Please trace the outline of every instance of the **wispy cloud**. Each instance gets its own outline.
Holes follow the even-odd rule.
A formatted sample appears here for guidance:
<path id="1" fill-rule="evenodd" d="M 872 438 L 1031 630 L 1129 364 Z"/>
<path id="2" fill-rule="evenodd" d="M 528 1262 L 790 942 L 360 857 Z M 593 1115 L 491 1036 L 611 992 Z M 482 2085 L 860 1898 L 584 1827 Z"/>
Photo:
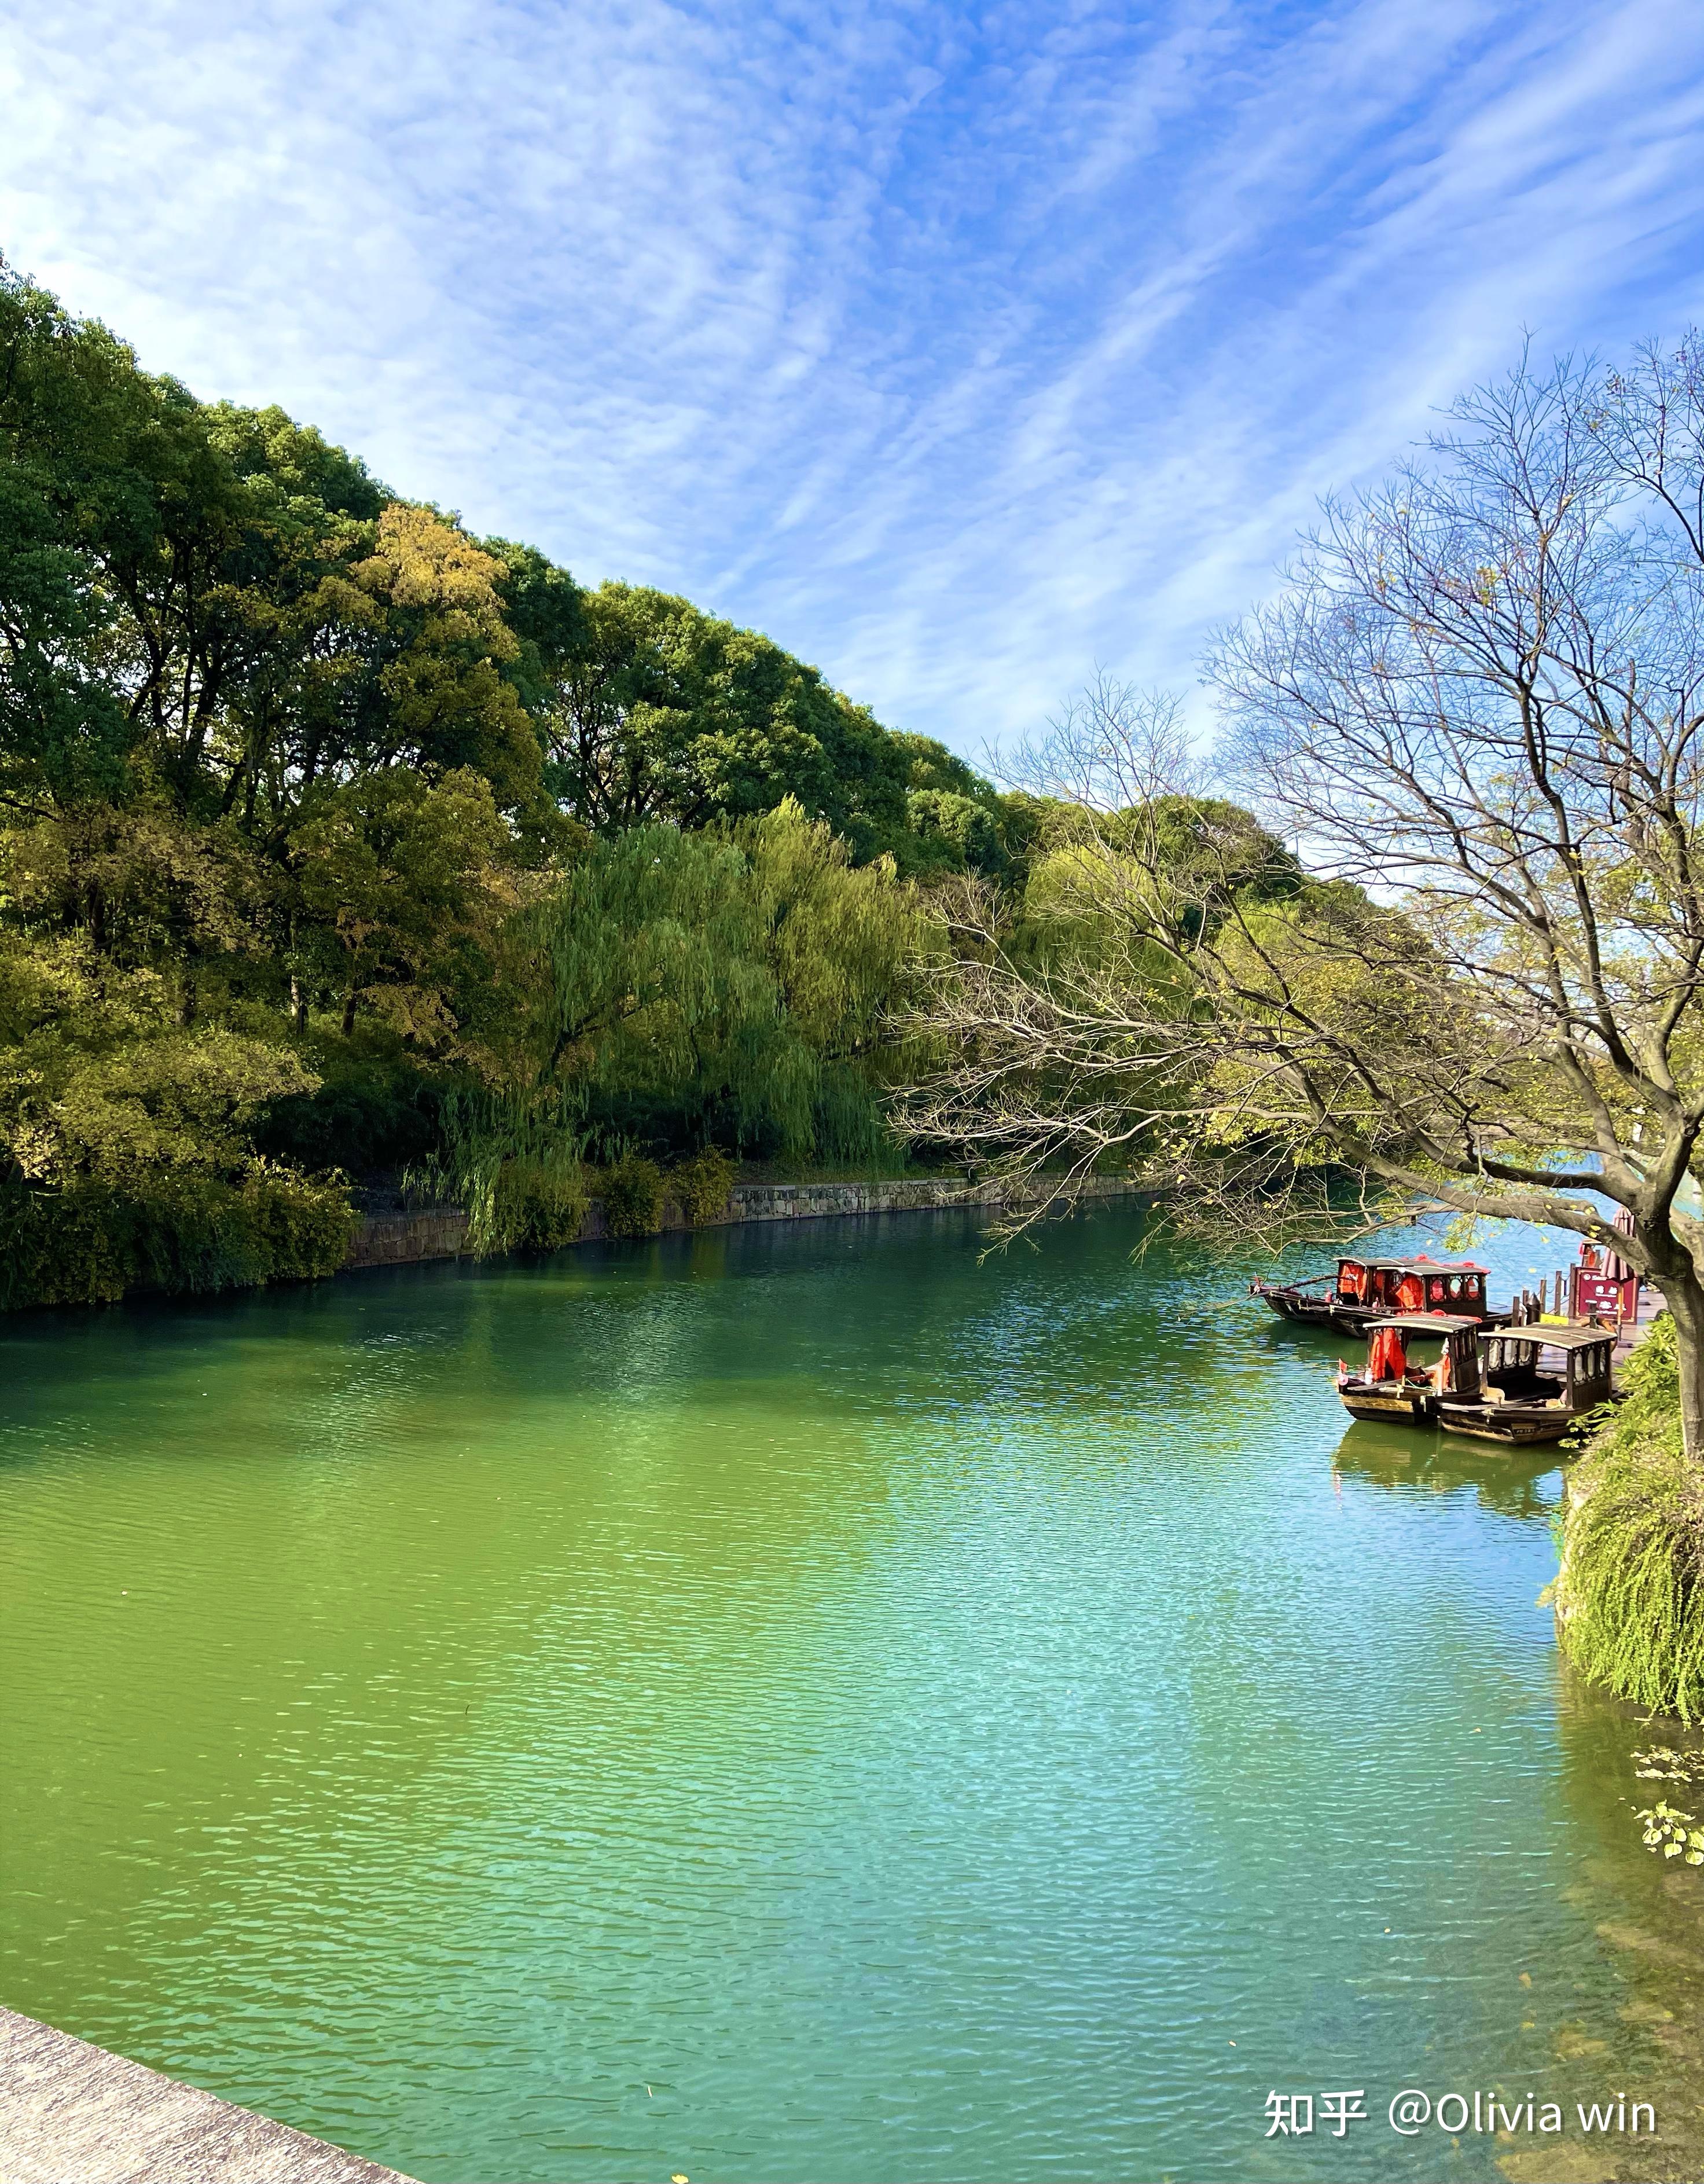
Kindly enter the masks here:
<path id="1" fill-rule="evenodd" d="M 200 393 L 281 402 L 359 450 L 400 489 L 459 507 L 475 526 L 537 539 L 588 580 L 615 573 L 682 590 L 804 652 L 895 724 L 931 729 L 966 749 L 1030 724 L 1097 660 L 1144 679 L 1185 679 L 1206 628 L 1257 596 L 1318 493 L 1374 472 L 1463 384 L 1508 360 L 1525 326 L 1544 348 L 1623 342 L 1704 315 L 1704 180 L 1695 155 L 1704 93 L 1704 17 L 1682 0 L 1581 0 L 1569 11 L 1464 0 L 1353 0 L 1308 8 L 1182 0 L 1141 14 L 1122 7 L 671 4 L 473 5 L 471 0 L 205 5 L 66 0 L 0 28 L 0 243 Z"/>

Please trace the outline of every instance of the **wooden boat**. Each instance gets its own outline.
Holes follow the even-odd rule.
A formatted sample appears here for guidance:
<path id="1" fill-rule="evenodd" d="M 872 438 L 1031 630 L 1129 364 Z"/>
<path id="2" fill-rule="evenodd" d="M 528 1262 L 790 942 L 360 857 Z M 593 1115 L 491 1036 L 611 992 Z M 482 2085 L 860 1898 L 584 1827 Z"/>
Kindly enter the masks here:
<path id="1" fill-rule="evenodd" d="M 1356 1419 L 1418 1424 L 1434 1423 L 1445 1396 L 1476 1397 L 1480 1391 L 1478 1351 L 1479 1322 L 1460 1315 L 1422 1312 L 1385 1315 L 1373 1321 L 1367 1329 L 1367 1357 L 1364 1371 L 1354 1374 L 1340 1361 L 1337 1378 L 1338 1392 L 1345 1408 Z M 1430 1363 L 1416 1363 L 1407 1354 L 1412 1342 L 1436 1345 L 1437 1356 Z"/>
<path id="2" fill-rule="evenodd" d="M 1487 1268 L 1471 1262 L 1441 1262 L 1422 1254 L 1400 1258 L 1343 1257 L 1334 1276 L 1319 1275 L 1293 1284 L 1253 1281 L 1250 1290 L 1284 1318 L 1353 1335 L 1364 1333 L 1375 1320 L 1395 1313 L 1437 1313 L 1485 1324 L 1501 1323 L 1511 1315 L 1490 1311 L 1487 1296 Z"/>
<path id="3" fill-rule="evenodd" d="M 1482 1334 L 1480 1385 L 1475 1396 L 1458 1390 L 1438 1403 L 1438 1422 L 1446 1432 L 1521 1446 L 1559 1440 L 1589 1411 L 1612 1398 L 1612 1370 L 1617 1330 L 1606 1327 L 1534 1324 Z"/>

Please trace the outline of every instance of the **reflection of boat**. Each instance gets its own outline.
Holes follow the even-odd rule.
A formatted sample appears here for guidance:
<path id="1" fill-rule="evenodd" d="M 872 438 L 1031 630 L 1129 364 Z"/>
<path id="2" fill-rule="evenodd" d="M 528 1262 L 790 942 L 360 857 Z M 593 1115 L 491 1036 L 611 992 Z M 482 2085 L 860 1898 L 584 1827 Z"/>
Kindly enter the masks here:
<path id="1" fill-rule="evenodd" d="M 1611 1399 L 1615 1329 L 1557 1324 L 1502 1330 L 1480 1337 L 1483 1369 L 1476 1394 L 1463 1390 L 1439 1401 L 1437 1420 L 1446 1432 L 1498 1442 L 1523 1445 L 1558 1440 L 1587 1412 Z"/>
<path id="2" fill-rule="evenodd" d="M 1541 1518 L 1551 1513 L 1553 1500 L 1541 1485 L 1554 1476 L 1557 1457 L 1554 1449 L 1492 1446 L 1434 1431 L 1415 1431 L 1409 1424 L 1384 1424 L 1350 1422 L 1334 1457 L 1334 1468 L 1340 1481 L 1353 1482 L 1385 1492 L 1424 1492 L 1440 1496 L 1471 1490 L 1486 1508 L 1512 1518 Z"/>
<path id="3" fill-rule="evenodd" d="M 1422 1424 L 1435 1420 L 1445 1396 L 1475 1397 L 1479 1394 L 1478 1323 L 1471 1318 L 1440 1313 L 1402 1313 L 1378 1318 L 1369 1325 L 1367 1364 L 1358 1374 L 1339 1362 L 1336 1387 L 1345 1407 L 1357 1419 Z M 1411 1343 L 1436 1347 L 1436 1357 L 1428 1363 L 1417 1363 L 1408 1356 Z"/>
<path id="4" fill-rule="evenodd" d="M 1252 1283 L 1250 1290 L 1283 1318 L 1351 1334 L 1362 1334 L 1373 1319 L 1391 1314 L 1432 1312 L 1464 1318 L 1480 1323 L 1500 1323 L 1511 1315 L 1490 1312 L 1486 1294 L 1487 1269 L 1472 1262 L 1439 1262 L 1423 1253 L 1400 1258 L 1340 1258 L 1334 1276 L 1320 1275 L 1294 1284 Z"/>

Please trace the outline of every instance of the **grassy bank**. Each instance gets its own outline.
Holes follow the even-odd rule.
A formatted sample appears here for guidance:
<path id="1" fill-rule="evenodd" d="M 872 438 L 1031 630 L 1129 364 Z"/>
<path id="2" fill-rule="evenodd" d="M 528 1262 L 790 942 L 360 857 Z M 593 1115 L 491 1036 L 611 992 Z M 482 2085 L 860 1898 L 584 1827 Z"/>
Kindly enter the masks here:
<path id="1" fill-rule="evenodd" d="M 1704 1474 L 1682 1455 L 1674 1328 L 1665 1316 L 1629 1359 L 1622 1373 L 1627 1398 L 1598 1428 L 1570 1476 L 1561 1524 L 1562 1566 L 1555 1592 L 1562 1644 L 1571 1662 L 1587 1679 L 1652 1712 L 1695 1724 L 1704 1719 Z"/>

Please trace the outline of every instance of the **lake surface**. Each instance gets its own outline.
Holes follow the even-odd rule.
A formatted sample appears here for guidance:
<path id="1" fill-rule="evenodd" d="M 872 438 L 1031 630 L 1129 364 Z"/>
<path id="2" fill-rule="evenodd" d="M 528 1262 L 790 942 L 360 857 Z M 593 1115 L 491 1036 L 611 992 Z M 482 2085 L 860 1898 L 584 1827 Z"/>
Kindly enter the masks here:
<path id="1" fill-rule="evenodd" d="M 1139 1217 L 1105 1213 L 983 1261 L 974 1218 L 955 1214 L 749 1228 L 521 1263 L 411 1269 L 199 1305 L 15 1318 L 0 1328 L 0 1999 L 428 2180 L 842 2180 L 1551 2177 L 1547 2140 L 1392 2134 L 1384 2109 L 1399 2088 L 1659 2100 L 1668 2134 L 1700 2101 L 1698 1876 L 1653 1861 L 1630 1820 L 1636 1722 L 1568 1682 L 1539 1594 L 1553 1574 L 1554 1465 L 1345 1421 L 1328 1379 L 1339 1343 L 1284 1328 L 1242 1295 L 1248 1272 L 1131 1261 Z M 1265 2137 L 1271 2090 L 1367 2089 L 1350 2139 Z M 1501 1295 L 1535 1255 L 1521 1237 L 1498 1251 Z"/>

